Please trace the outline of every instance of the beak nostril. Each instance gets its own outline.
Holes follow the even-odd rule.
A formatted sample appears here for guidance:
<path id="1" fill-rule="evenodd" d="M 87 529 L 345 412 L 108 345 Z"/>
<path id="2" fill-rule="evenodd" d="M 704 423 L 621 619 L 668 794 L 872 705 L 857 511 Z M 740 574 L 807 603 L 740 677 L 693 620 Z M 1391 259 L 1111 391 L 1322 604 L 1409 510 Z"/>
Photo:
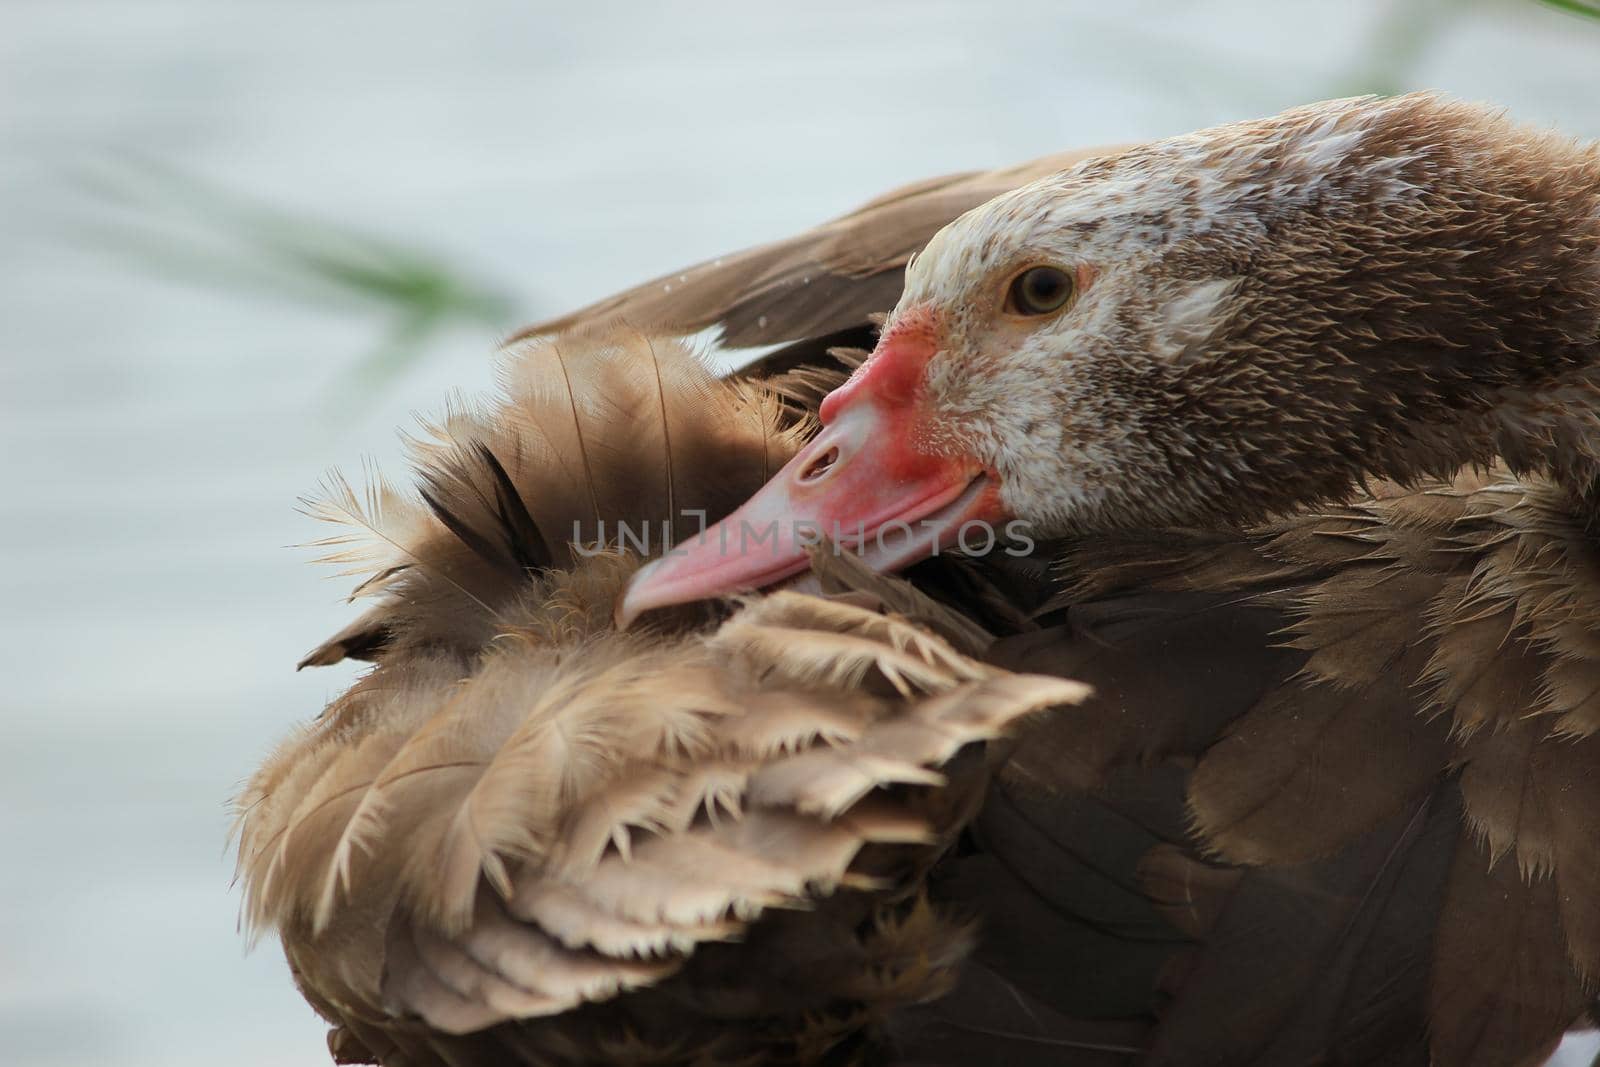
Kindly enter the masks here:
<path id="1" fill-rule="evenodd" d="M 827 475 L 835 465 L 839 457 L 839 450 L 836 445 L 811 462 L 799 475 L 798 480 L 803 483 L 818 481 Z"/>

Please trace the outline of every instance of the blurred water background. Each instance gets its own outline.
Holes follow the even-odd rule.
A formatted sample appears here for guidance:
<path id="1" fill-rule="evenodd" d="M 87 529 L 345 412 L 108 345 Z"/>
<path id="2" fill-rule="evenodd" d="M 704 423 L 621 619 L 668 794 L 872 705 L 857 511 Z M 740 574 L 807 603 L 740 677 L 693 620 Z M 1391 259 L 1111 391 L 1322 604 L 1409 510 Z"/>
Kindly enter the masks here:
<path id="1" fill-rule="evenodd" d="M 456 388 L 485 388 L 496 341 L 514 326 L 686 263 L 807 226 L 909 178 L 1019 160 L 1066 146 L 1156 137 L 1334 95 L 1433 86 L 1506 104 L 1519 117 L 1600 136 L 1600 24 L 1531 0 L 1376 0 L 1174 3 L 1009 0 L 1004 6 L 921 0 L 764 5 L 278 0 L 5 0 L 0 7 L 0 832 L 0 1063 L 11 1065 L 313 1065 L 327 1062 L 321 1026 L 294 991 L 275 944 L 244 952 L 224 842 L 227 797 L 274 740 L 349 682 L 354 669 L 293 672 L 298 655 L 350 617 L 341 590 L 291 546 L 319 533 L 292 505 L 331 463 L 354 469 L 367 454 L 396 467 L 394 427 Z"/>

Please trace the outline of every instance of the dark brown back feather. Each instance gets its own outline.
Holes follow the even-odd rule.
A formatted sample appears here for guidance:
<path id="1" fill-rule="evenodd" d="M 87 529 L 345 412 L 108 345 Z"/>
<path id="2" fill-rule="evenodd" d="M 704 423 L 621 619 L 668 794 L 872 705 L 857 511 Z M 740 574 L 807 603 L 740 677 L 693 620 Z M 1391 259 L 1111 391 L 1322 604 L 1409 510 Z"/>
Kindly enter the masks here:
<path id="1" fill-rule="evenodd" d="M 1190 944 L 1158 968 L 1146 1014 L 1156 1022 L 1150 1062 L 1166 1064 L 1536 1064 L 1594 1002 L 1595 901 L 1600 765 L 1584 687 L 1563 684 L 1592 649 L 1593 553 L 1561 490 L 1470 476 L 1451 486 L 1388 488 L 1334 513 L 1304 515 L 1243 535 L 1169 533 L 1097 538 L 1064 554 L 1065 589 L 1035 632 L 1000 638 L 990 656 L 1013 669 L 1072 673 L 1098 690 L 1084 706 L 1034 723 L 1002 775 L 1005 793 L 1050 796 L 1062 810 L 1125 812 L 1130 792 L 1147 801 L 1163 793 L 1163 773 L 1181 773 L 1182 832 L 1151 847 L 1134 865 L 1071 819 L 1053 819 L 1055 849 L 1091 854 L 1139 891 Z M 1041 842 L 990 835 L 988 848 L 1029 870 L 1049 870 Z M 1138 958 L 1144 943 L 1128 935 L 1087 959 L 1107 968 Z M 1102 911 L 1087 897 L 1058 909 L 1080 923 Z M 992 798 L 978 826 L 1006 817 L 1009 805 Z M 1094 1017 L 1104 1008 L 1091 996 L 1076 1011 Z"/>

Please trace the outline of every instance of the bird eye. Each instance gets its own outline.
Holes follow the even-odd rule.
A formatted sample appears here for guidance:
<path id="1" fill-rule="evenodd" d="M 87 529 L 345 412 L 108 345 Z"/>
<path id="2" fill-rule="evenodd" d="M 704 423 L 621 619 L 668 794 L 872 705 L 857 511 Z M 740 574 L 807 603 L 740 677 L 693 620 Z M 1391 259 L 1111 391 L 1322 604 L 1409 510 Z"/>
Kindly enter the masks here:
<path id="1" fill-rule="evenodd" d="M 1071 300 L 1074 292 L 1073 276 L 1058 267 L 1038 266 L 1024 271 L 1013 280 L 1006 297 L 1005 310 L 1011 313 L 1026 316 L 1045 315 L 1061 309 Z"/>

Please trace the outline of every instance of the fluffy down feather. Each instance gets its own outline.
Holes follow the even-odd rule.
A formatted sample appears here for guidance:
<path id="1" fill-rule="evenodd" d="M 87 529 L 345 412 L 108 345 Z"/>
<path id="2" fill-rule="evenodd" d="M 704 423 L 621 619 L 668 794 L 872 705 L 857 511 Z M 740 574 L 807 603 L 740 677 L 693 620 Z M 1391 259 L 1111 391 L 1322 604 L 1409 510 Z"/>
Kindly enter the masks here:
<path id="1" fill-rule="evenodd" d="M 810 431 L 810 416 L 783 399 L 788 380 L 719 382 L 683 343 L 598 326 L 585 333 L 512 344 L 502 356 L 499 396 L 489 406 L 458 400 L 408 440 L 420 487 L 413 498 L 375 474 L 361 493 L 336 473 L 304 508 L 340 529 L 317 543 L 325 560 L 362 579 L 350 596 L 377 600 L 375 608 L 306 656 L 301 665 L 324 665 L 352 655 L 371 660 L 386 648 L 448 649 L 468 658 L 494 636 L 493 619 L 520 597 L 564 596 L 528 577 L 568 567 L 602 547 L 654 552 L 694 534 L 704 519 L 728 513 L 789 457 Z M 562 617 L 552 615 L 545 623 L 560 630 Z M 823 372 L 824 381 L 838 381 L 842 372 Z"/>
<path id="2" fill-rule="evenodd" d="M 901 582 L 821 554 L 816 565 L 833 597 L 781 592 L 747 602 L 719 625 L 640 635 L 613 632 L 610 605 L 638 560 L 615 550 L 580 556 L 561 539 L 573 515 L 605 520 L 705 506 L 714 514 L 764 477 L 804 429 L 765 386 L 712 382 L 680 347 L 626 335 L 531 346 L 508 364 L 506 397 L 494 412 L 455 411 L 418 449 L 423 504 L 409 503 L 379 482 L 362 508 L 340 482 L 332 509 L 377 538 L 366 556 L 342 538 L 328 544 L 339 563 L 367 568 L 360 592 L 380 600 L 362 641 L 379 666 L 268 759 L 240 797 L 240 867 L 250 928 L 277 931 L 308 999 L 335 1024 L 335 1056 L 395 1063 L 647 1063 L 834 1062 L 875 1048 L 888 1010 L 943 993 L 970 941 L 960 916 L 929 905 L 920 878 L 974 813 L 989 773 L 981 751 L 1032 712 L 1081 699 L 1087 690 L 1066 679 L 1012 675 L 972 659 L 989 635 Z M 340 636 L 312 658 L 330 660 L 353 639 Z"/>

